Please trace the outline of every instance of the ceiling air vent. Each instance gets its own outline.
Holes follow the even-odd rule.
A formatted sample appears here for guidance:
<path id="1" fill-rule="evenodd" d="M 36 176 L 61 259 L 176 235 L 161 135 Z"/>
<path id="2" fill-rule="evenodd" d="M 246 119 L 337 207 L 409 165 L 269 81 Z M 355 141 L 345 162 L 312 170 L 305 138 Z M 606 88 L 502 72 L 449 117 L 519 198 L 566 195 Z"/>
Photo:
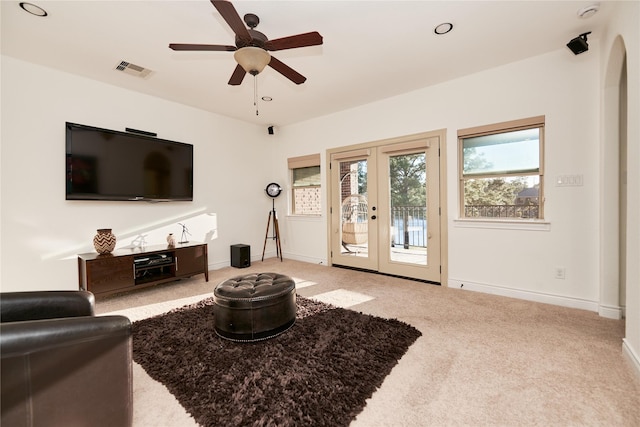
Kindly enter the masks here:
<path id="1" fill-rule="evenodd" d="M 144 78 L 151 74 L 152 70 L 146 69 L 143 67 L 130 63 L 126 61 L 121 61 L 116 67 L 115 69 L 137 77 Z"/>

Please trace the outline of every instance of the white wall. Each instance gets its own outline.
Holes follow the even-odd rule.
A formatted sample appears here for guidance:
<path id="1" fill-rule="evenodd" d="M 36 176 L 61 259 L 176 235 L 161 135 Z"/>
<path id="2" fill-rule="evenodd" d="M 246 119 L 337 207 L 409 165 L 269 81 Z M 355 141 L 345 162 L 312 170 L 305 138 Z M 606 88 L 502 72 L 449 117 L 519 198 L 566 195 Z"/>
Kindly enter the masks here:
<path id="1" fill-rule="evenodd" d="M 2 156 L 1 283 L 2 291 L 50 289 L 78 289 L 76 254 L 93 251 L 92 240 L 97 228 L 112 228 L 118 239 L 118 247 L 129 245 L 139 234 L 146 234 L 148 244 L 164 243 L 168 231 L 180 237 L 181 229 L 178 223 L 184 223 L 192 234 L 190 240 L 203 241 L 215 233 L 209 243 L 209 264 L 214 269 L 229 264 L 229 245 L 239 243 L 251 244 L 254 257 L 262 247 L 267 216 L 271 206 L 263 191 L 271 173 L 264 165 L 266 131 L 262 128 L 163 100 L 2 56 L 2 117 L 1 142 Z M 150 203 L 140 202 L 65 201 L 65 143 L 64 125 L 66 121 L 119 130 L 129 127 L 157 132 L 159 137 L 194 144 L 194 202 Z"/>
<path id="2" fill-rule="evenodd" d="M 549 294 L 568 299 L 581 306 L 598 303 L 597 267 L 597 227 L 598 223 L 597 170 L 599 99 L 598 44 L 592 40 L 590 54 L 577 56 L 564 49 L 362 107 L 281 129 L 279 135 L 282 157 L 323 152 L 328 148 L 447 128 L 447 157 L 449 252 L 449 284 L 463 283 L 506 288 L 543 295 Z M 457 129 L 528 117 L 546 115 L 545 144 L 546 201 L 545 218 L 550 224 L 548 231 L 529 231 L 462 227 L 454 220 L 458 217 L 457 176 Z M 319 259 L 326 256 L 326 227 L 323 221 L 306 226 L 306 247 L 298 247 L 297 254 Z M 555 187 L 555 177 L 564 174 L 581 174 L 585 178 L 583 187 Z M 555 266 L 566 267 L 566 280 L 553 279 Z"/>

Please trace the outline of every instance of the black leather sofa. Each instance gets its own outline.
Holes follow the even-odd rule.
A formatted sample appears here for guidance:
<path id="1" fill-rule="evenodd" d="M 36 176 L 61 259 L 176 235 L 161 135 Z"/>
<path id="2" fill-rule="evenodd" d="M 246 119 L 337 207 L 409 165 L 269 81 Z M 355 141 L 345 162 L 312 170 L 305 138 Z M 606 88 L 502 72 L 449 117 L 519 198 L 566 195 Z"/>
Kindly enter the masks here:
<path id="1" fill-rule="evenodd" d="M 40 291 L 7 293 L 0 294 L 1 420 L 1 426 L 131 426 L 133 413 L 132 386 L 132 356 L 131 323 L 125 316 L 95 316 L 93 294 L 82 291 Z"/>

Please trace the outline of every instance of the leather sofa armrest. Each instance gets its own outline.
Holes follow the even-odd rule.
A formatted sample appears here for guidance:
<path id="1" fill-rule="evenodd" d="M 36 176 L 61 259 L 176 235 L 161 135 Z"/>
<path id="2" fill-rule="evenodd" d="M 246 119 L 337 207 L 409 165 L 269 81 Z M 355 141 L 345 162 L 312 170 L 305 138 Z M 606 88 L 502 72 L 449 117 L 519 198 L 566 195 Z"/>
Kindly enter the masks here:
<path id="1" fill-rule="evenodd" d="M 98 316 L 96 317 L 78 317 L 34 320 L 32 321 L 0 323 L 0 352 L 2 359 L 45 351 L 50 348 L 66 346 L 100 340 L 109 337 L 122 336 L 123 340 L 131 335 L 131 322 L 126 316 Z"/>
<path id="2" fill-rule="evenodd" d="M 31 320 L 61 318 L 62 317 L 91 316 L 95 314 L 94 308 L 95 304 L 95 299 L 93 293 L 86 291 L 33 291 L 31 292 L 12 292 L 0 294 L 0 322 L 11 322 Z"/>
<path id="3" fill-rule="evenodd" d="M 2 425 L 24 427 L 39 425 L 108 427 L 132 425 L 133 407 L 131 321 L 123 316 L 86 316 L 80 317 L 14 322 L 0 324 L 1 388 L 0 412 Z"/>

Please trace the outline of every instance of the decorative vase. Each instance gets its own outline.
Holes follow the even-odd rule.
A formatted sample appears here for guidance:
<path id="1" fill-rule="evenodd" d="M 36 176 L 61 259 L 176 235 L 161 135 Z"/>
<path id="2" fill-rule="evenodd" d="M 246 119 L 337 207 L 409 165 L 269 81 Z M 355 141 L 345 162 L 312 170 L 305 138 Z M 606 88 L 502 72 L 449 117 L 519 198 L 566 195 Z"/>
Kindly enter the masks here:
<path id="1" fill-rule="evenodd" d="M 112 233 L 112 229 L 98 229 L 96 234 L 93 240 L 94 246 L 96 250 L 99 254 L 106 254 L 110 253 L 114 250 L 116 243 L 116 236 Z"/>
<path id="2" fill-rule="evenodd" d="M 169 233 L 166 240 L 167 240 L 168 245 L 171 247 L 175 246 L 176 242 L 175 238 L 173 235 L 173 233 Z"/>

